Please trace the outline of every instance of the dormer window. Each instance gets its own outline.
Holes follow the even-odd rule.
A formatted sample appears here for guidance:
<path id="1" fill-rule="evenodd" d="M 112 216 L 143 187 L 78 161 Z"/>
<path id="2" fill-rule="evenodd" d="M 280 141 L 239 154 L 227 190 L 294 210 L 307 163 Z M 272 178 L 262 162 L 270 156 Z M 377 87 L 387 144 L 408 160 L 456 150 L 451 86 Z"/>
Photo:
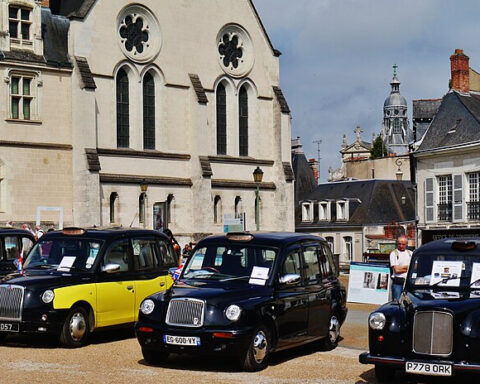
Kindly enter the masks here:
<path id="1" fill-rule="evenodd" d="M 302 222 L 313 222 L 314 216 L 314 207 L 313 202 L 305 202 L 303 203 L 302 204 Z"/>
<path id="2" fill-rule="evenodd" d="M 9 6 L 9 33 L 11 39 L 16 39 L 26 41 L 30 41 L 31 39 L 32 9 L 15 6 Z"/>
<path id="3" fill-rule="evenodd" d="M 337 220 L 348 221 L 349 219 L 348 201 L 337 201 L 336 205 L 337 216 Z"/>
<path id="4" fill-rule="evenodd" d="M 319 220 L 323 221 L 327 221 L 331 220 L 330 203 L 329 201 L 324 201 L 319 203 Z"/>

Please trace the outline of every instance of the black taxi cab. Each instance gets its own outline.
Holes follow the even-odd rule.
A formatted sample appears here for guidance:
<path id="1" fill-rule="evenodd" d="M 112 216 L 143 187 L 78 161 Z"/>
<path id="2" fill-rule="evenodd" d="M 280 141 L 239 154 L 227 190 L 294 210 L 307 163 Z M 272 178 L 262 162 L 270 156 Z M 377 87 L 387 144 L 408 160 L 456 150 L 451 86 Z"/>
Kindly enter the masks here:
<path id="1" fill-rule="evenodd" d="M 32 246 L 35 241 L 34 235 L 30 232 L 22 229 L 10 228 L 0 228 L 0 276 L 2 276 L 11 273 L 17 269 L 19 258 L 22 254 L 27 255 Z"/>
<path id="2" fill-rule="evenodd" d="M 135 328 L 145 361 L 153 364 L 167 360 L 170 353 L 230 355 L 237 358 L 242 368 L 247 371 L 257 371 L 267 367 L 269 353 L 315 341 L 322 349 L 333 349 L 339 340 L 340 328 L 347 314 L 345 289 L 340 285 L 332 254 L 325 240 L 312 235 L 293 233 L 260 233 L 233 233 L 205 238 L 198 243 L 173 286 L 165 292 L 154 294 L 142 302 L 138 321 Z"/>
<path id="3" fill-rule="evenodd" d="M 400 370 L 408 374 L 451 377 L 459 373 L 480 373 L 480 238 L 475 239 L 444 239 L 428 243 L 421 247 L 413 254 L 404 288 L 399 300 L 390 302 L 380 307 L 369 316 L 369 352 L 362 353 L 359 358 L 361 363 L 375 365 L 375 373 L 379 382 L 392 382 L 396 371 Z"/>
<path id="4" fill-rule="evenodd" d="M 30 333 L 53 334 L 59 336 L 62 346 L 77 347 L 84 344 L 90 332 L 112 326 L 131 325 L 137 320 L 140 303 L 152 293 L 165 290 L 170 287 L 173 282 L 167 270 L 176 264 L 175 254 L 168 238 L 160 232 L 148 230 L 118 228 L 114 229 L 93 229 L 67 228 L 62 231 L 49 232 L 40 238 L 30 251 L 25 261 L 21 272 L 9 274 L 0 281 L 0 340 L 13 333 Z"/>

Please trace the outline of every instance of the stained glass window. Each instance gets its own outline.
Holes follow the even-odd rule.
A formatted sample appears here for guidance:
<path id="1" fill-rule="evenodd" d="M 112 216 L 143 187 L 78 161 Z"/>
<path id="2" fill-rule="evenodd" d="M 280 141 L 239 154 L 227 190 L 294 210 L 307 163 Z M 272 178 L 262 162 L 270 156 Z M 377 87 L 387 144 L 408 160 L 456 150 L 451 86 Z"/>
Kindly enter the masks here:
<path id="1" fill-rule="evenodd" d="M 247 90 L 245 86 L 243 86 L 240 91 L 239 98 L 239 156 L 248 156 L 248 94 Z"/>
<path id="2" fill-rule="evenodd" d="M 144 145 L 144 149 L 155 149 L 155 84 L 153 76 L 149 73 L 147 73 L 144 78 L 143 87 L 143 123 Z"/>
<path id="3" fill-rule="evenodd" d="M 129 82 L 127 73 L 121 68 L 117 75 L 117 148 L 129 148 Z"/>
<path id="4" fill-rule="evenodd" d="M 226 155 L 227 151 L 227 121 L 226 90 L 224 84 L 219 84 L 217 88 L 216 100 L 217 116 L 217 155 Z"/>

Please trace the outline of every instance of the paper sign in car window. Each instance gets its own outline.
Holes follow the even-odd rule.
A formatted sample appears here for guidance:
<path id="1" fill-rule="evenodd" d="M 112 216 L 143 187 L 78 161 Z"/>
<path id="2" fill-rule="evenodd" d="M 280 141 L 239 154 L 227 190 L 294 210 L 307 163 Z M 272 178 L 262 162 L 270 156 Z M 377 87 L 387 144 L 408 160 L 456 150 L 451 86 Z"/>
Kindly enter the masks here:
<path id="1" fill-rule="evenodd" d="M 269 268 L 254 266 L 249 280 L 249 284 L 256 285 L 260 285 L 264 286 L 269 275 Z"/>
<path id="2" fill-rule="evenodd" d="M 436 260 L 433 261 L 430 285 L 438 284 L 438 286 L 460 287 L 460 279 L 462 272 L 462 261 L 442 261 Z M 445 283 L 441 281 L 445 279 Z"/>
<path id="3" fill-rule="evenodd" d="M 74 263 L 76 259 L 76 257 L 70 256 L 65 256 L 61 261 L 57 269 L 59 271 L 64 271 L 69 272 Z"/>
<path id="4" fill-rule="evenodd" d="M 264 279 L 250 278 L 249 283 L 250 284 L 254 285 L 258 285 L 265 286 L 266 282 L 266 280 Z"/>
<path id="5" fill-rule="evenodd" d="M 480 263 L 473 263 L 472 266 L 471 278 L 470 283 L 473 288 L 479 288 L 480 286 Z"/>

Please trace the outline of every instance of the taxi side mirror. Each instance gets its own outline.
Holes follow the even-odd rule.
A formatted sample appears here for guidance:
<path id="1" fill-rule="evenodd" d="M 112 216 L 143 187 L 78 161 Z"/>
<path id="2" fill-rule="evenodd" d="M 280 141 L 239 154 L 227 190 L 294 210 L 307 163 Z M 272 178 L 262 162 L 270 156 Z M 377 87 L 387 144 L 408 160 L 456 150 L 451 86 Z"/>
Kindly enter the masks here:
<path id="1" fill-rule="evenodd" d="M 121 267 L 120 266 L 119 264 L 108 264 L 104 266 L 103 266 L 101 270 L 103 271 L 101 272 L 105 272 L 109 274 L 119 272 Z"/>
<path id="2" fill-rule="evenodd" d="M 299 283 L 301 279 L 301 276 L 297 274 L 287 274 L 280 277 L 279 282 L 281 284 L 289 285 L 293 285 Z"/>

